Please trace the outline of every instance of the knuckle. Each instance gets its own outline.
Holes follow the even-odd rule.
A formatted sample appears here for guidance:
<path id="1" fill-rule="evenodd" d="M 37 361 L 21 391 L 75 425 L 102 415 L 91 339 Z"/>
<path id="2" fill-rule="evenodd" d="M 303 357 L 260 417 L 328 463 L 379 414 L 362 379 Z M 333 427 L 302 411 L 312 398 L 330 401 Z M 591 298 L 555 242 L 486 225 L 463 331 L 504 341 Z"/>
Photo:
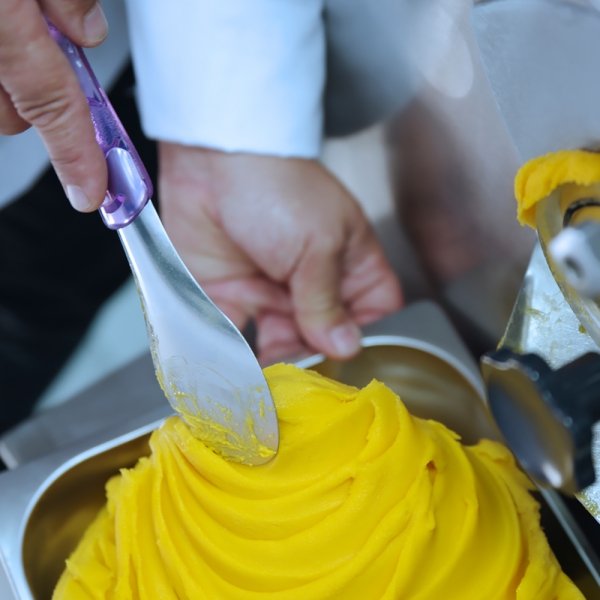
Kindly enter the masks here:
<path id="1" fill-rule="evenodd" d="M 84 158 L 83 145 L 79 143 L 75 128 L 83 121 L 78 113 L 78 108 L 64 90 L 49 91 L 43 98 L 35 98 L 15 104 L 18 112 L 22 119 L 33 125 L 44 138 L 50 141 L 49 148 L 50 157 L 56 168 L 69 170 L 80 167 Z"/>
<path id="2" fill-rule="evenodd" d="M 79 167 L 84 157 L 82 152 L 78 151 L 75 147 L 67 150 L 66 149 L 59 153 L 53 153 L 51 156 L 52 162 L 57 170 L 70 170 L 74 167 Z"/>
<path id="3" fill-rule="evenodd" d="M 333 230 L 319 235 L 313 235 L 309 236 L 308 249 L 313 253 L 319 256 L 336 257 L 341 251 L 343 247 L 343 241 Z"/>
<path id="4" fill-rule="evenodd" d="M 27 99 L 23 99 L 15 101 L 15 106 L 20 116 L 25 120 L 42 131 L 47 132 L 51 132 L 67 125 L 73 113 L 72 104 L 64 91 L 58 90 L 52 90 L 43 95 Z"/>

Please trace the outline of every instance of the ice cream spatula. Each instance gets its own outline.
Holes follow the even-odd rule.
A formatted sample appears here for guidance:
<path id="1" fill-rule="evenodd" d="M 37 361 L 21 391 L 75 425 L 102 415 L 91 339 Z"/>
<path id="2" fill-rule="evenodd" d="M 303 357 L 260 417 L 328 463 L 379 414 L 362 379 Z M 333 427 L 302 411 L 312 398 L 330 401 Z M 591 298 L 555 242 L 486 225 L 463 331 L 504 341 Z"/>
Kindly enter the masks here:
<path id="1" fill-rule="evenodd" d="M 186 421 L 195 435 L 215 451 L 233 460 L 253 465 L 265 463 L 277 452 L 279 438 L 277 416 L 269 388 L 255 356 L 240 332 L 212 302 L 196 282 L 173 247 L 150 200 L 153 189 L 150 179 L 136 151 L 94 74 L 82 50 L 49 23 L 52 36 L 64 52 L 77 76 L 88 102 L 97 140 L 105 155 L 109 174 L 106 198 L 99 211 L 106 226 L 118 232 L 134 276 L 143 308 L 157 378 L 171 405 Z"/>

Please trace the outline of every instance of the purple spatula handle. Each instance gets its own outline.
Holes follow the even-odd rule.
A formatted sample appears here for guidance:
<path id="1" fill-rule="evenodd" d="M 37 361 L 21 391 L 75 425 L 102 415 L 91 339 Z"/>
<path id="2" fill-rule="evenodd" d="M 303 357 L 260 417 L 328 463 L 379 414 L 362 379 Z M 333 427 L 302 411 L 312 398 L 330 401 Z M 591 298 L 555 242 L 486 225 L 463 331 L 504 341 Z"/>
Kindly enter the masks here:
<path id="1" fill-rule="evenodd" d="M 106 197 L 99 211 L 106 226 L 111 229 L 119 229 L 131 223 L 143 208 L 152 195 L 153 189 L 149 176 L 126 132 L 92 70 L 81 48 L 74 44 L 49 22 L 50 33 L 68 59 L 77 77 L 88 102 L 97 141 L 104 153 L 108 169 L 108 187 Z"/>

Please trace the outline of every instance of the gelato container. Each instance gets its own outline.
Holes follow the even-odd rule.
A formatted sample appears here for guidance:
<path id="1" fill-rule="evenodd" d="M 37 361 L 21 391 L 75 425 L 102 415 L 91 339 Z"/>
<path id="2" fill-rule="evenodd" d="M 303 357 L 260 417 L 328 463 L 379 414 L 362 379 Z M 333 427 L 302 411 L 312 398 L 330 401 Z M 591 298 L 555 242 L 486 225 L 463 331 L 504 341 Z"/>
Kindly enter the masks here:
<path id="1" fill-rule="evenodd" d="M 78 427 L 69 422 L 68 443 L 61 444 L 61 435 L 48 436 L 44 447 L 39 430 L 27 426 L 3 441 L 2 455 L 18 456 L 17 448 L 25 449 L 27 435 L 37 437 L 30 442 L 37 448 L 38 457 L 25 461 L 13 460 L 14 469 L 0 475 L 0 597 L 4 600 L 49 600 L 67 558 L 98 511 L 105 502 L 104 484 L 121 468 L 133 466 L 140 457 L 149 454 L 148 440 L 150 433 L 161 423 L 162 416 L 154 405 L 144 414 L 118 422 L 111 413 L 107 426 L 98 425 L 96 429 L 84 428 L 85 436 L 78 439 L 74 433 Z M 441 311 L 432 303 L 420 303 L 365 328 L 363 342 L 364 352 L 348 363 L 337 363 L 316 355 L 295 361 L 298 366 L 313 369 L 348 384 L 363 386 L 374 377 L 384 382 L 398 393 L 413 414 L 441 421 L 459 433 L 468 444 L 482 437 L 497 438 L 496 430 L 488 419 L 483 386 L 475 363 Z M 544 524 L 551 544 L 568 575 L 572 577 L 588 598 L 600 598 L 600 589 L 595 582 L 594 557 L 557 496 L 545 492 L 549 504 L 543 507 L 551 520 Z M 123 384 L 126 379 L 120 378 L 114 390 L 101 386 L 102 395 L 120 398 L 124 415 L 128 413 L 125 405 L 128 393 Z M 62 408 L 59 413 L 63 420 L 70 414 L 85 418 L 86 411 L 77 411 L 75 403 Z M 90 402 L 85 393 L 71 403 Z M 554 527 L 558 536 L 553 545 L 552 532 Z M 164 400 L 164 414 L 169 414 L 168 404 Z M 55 427 L 60 428 L 62 420 L 56 419 Z"/>

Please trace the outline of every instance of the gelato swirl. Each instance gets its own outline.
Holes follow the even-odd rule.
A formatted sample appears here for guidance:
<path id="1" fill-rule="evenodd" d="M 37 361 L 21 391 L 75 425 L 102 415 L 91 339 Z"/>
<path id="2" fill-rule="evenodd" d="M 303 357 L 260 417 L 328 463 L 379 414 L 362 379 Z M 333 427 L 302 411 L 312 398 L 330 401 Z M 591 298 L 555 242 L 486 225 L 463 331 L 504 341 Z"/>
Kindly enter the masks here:
<path id="1" fill-rule="evenodd" d="M 462 447 L 456 435 L 439 423 L 413 418 L 394 393 L 376 380 L 360 390 L 291 366 L 277 365 L 265 371 L 277 408 L 280 427 L 280 449 L 273 461 L 258 467 L 229 462 L 205 447 L 178 417 L 169 418 L 151 438 L 152 455 L 107 483 L 108 502 L 73 553 L 55 591 L 54 599 L 233 600 L 417 599 L 422 600 L 583 599 L 582 595 L 562 572 L 539 526 L 538 505 L 528 492 L 530 485 L 502 444 L 484 440 L 474 447 Z"/>
<path id="2" fill-rule="evenodd" d="M 517 216 L 521 225 L 528 225 L 534 229 L 536 228 L 536 208 L 538 203 L 556 189 L 563 186 L 561 204 L 568 204 L 582 195 L 599 197 L 599 190 L 590 190 L 589 186 L 600 183 L 600 154 L 583 150 L 563 150 L 547 154 L 530 160 L 521 167 L 515 179 L 514 191 L 517 202 Z"/>

